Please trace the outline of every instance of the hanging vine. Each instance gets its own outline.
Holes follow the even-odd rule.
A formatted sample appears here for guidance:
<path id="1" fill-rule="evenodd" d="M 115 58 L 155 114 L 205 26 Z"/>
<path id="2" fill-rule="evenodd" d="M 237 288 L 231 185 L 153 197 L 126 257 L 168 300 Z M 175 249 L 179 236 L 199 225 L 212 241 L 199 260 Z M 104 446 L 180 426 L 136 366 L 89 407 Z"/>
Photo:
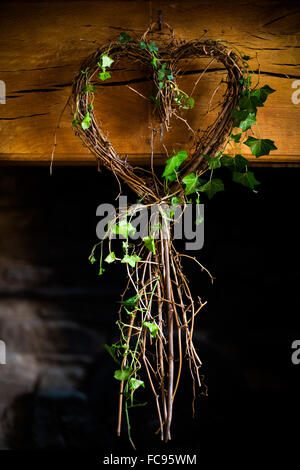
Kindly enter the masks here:
<path id="1" fill-rule="evenodd" d="M 148 235 L 133 244 L 129 239 L 136 231 L 131 221 L 139 206 L 120 211 L 107 227 L 106 235 L 93 249 L 89 259 L 93 263 L 99 263 L 99 275 L 103 274 L 106 266 L 119 262 L 127 267 L 127 284 L 122 296 L 117 322 L 120 332 L 120 341 L 105 347 L 117 365 L 114 376 L 120 383 L 119 406 L 117 432 L 120 436 L 123 411 L 126 418 L 129 438 L 133 446 L 129 416 L 130 408 L 144 405 L 136 401 L 134 392 L 145 387 L 146 379 L 154 395 L 161 439 L 170 440 L 174 400 L 179 386 L 182 369 L 186 359 L 190 370 L 195 398 L 197 387 L 201 388 L 201 361 L 193 341 L 195 318 L 205 304 L 199 299 L 195 301 L 182 268 L 182 258 L 191 259 L 214 280 L 207 269 L 195 258 L 177 251 L 172 239 L 172 230 L 176 219 L 173 205 L 180 204 L 184 209 L 190 202 L 199 202 L 203 192 L 210 199 L 217 193 L 224 190 L 224 182 L 215 174 L 224 166 L 231 172 L 233 181 L 248 187 L 255 192 L 259 183 L 248 167 L 248 161 L 241 148 L 246 145 L 257 158 L 276 149 L 273 140 L 254 137 L 248 133 L 256 123 L 257 109 L 263 106 L 269 94 L 275 91 L 267 85 L 260 87 L 258 82 L 253 84 L 256 76 L 249 64 L 250 58 L 225 41 L 202 40 L 178 41 L 170 27 L 169 41 L 159 44 L 149 38 L 156 28 L 154 23 L 140 38 L 134 39 L 124 31 L 117 40 L 102 46 L 84 60 L 73 82 L 72 93 L 73 125 L 76 133 L 100 163 L 113 172 L 117 179 L 123 181 L 131 188 L 146 207 L 158 206 L 159 220 L 150 222 Z M 111 79 L 113 67 L 124 57 L 140 65 L 153 83 L 153 95 L 145 98 L 153 103 L 153 111 L 159 123 L 159 133 L 168 132 L 172 118 L 183 121 L 192 135 L 193 143 L 191 151 L 181 150 L 167 156 L 163 173 L 159 175 L 153 166 L 153 132 L 151 147 L 150 169 L 134 168 L 122 155 L 118 154 L 97 122 L 93 105 L 97 83 Z M 181 111 L 193 109 L 195 103 L 192 93 L 211 65 L 215 61 L 223 66 L 227 75 L 222 81 L 226 88 L 222 101 L 218 105 L 218 114 L 214 122 L 202 133 L 194 131 Z M 185 59 L 209 58 L 209 64 L 198 77 L 190 94 L 180 89 L 176 81 L 181 72 L 179 62 Z M 112 234 L 123 239 L 112 243 Z M 194 223 L 201 223 L 202 217 L 198 214 Z M 211 96 L 211 102 L 219 88 Z"/>

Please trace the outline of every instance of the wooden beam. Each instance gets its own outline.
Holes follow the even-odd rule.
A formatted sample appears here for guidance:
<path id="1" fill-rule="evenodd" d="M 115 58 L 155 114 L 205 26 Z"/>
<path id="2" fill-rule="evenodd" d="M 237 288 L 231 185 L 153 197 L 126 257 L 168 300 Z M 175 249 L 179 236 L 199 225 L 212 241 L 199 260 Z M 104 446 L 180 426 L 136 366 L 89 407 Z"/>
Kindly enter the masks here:
<path id="1" fill-rule="evenodd" d="M 152 19 L 156 19 L 158 9 L 162 11 L 164 20 L 173 26 L 177 36 L 188 40 L 201 36 L 207 29 L 206 38 L 227 40 L 251 56 L 259 53 L 261 84 L 267 83 L 278 91 L 269 97 L 265 107 L 259 110 L 258 117 L 260 131 L 264 138 L 273 138 L 278 148 L 266 161 L 273 162 L 300 162 L 300 132 L 299 128 L 300 104 L 292 104 L 292 93 L 296 91 L 292 86 L 296 79 L 300 79 L 300 36 L 299 29 L 300 13 L 295 2 L 290 0 L 283 3 L 275 3 L 269 0 L 236 4 L 234 0 L 213 2 L 203 1 L 94 1 L 88 0 L 81 2 L 73 0 L 65 1 L 22 2 L 14 0 L 3 4 L 0 33 L 0 79 L 6 83 L 7 98 L 5 105 L 0 104 L 0 163 L 23 163 L 47 164 L 50 159 L 53 143 L 53 135 L 59 115 L 69 95 L 73 77 L 83 59 L 98 46 L 89 41 L 106 42 L 123 31 L 127 31 L 134 36 L 142 33 Z M 122 63 L 114 72 L 112 80 L 103 86 L 98 94 L 95 108 L 117 151 L 136 164 L 145 164 L 149 160 L 151 128 L 149 103 L 127 88 L 128 83 L 145 96 L 151 95 L 151 87 L 135 64 Z M 63 117 L 57 136 L 57 146 L 54 164 L 92 164 L 93 159 L 75 136 L 70 124 L 71 118 L 68 108 Z M 199 87 L 195 96 L 195 109 L 189 112 L 189 119 L 195 128 L 205 126 L 207 122 L 204 116 L 208 105 L 209 93 L 222 77 L 222 71 L 213 65 L 204 84 Z M 164 142 L 168 150 L 189 147 L 189 135 L 182 122 L 173 121 L 172 132 L 164 135 Z M 195 61 L 185 65 L 190 73 L 180 79 L 180 85 L 188 91 L 197 78 L 202 65 Z M 158 138 L 155 145 L 156 163 L 160 163 L 163 148 Z M 246 156 L 250 156 L 249 149 L 245 147 Z"/>

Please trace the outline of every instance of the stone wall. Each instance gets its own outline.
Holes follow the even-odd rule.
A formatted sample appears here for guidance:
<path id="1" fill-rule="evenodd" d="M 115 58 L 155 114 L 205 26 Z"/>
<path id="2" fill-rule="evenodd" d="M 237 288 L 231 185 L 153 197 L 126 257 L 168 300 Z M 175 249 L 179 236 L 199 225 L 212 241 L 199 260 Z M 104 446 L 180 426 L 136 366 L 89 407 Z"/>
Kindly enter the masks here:
<path id="1" fill-rule="evenodd" d="M 89 448 L 95 446 L 108 449 L 127 447 L 126 432 L 123 440 L 116 442 L 114 435 L 116 415 L 117 385 L 113 378 L 114 365 L 104 350 L 104 343 L 111 343 L 116 333 L 115 316 L 124 276 L 118 268 L 110 269 L 100 279 L 87 258 L 95 240 L 96 208 L 100 203 L 113 201 L 118 192 L 117 184 L 109 174 L 98 174 L 95 168 L 54 168 L 54 175 L 50 178 L 48 168 L 1 168 L 0 181 L 0 338 L 7 343 L 7 365 L 0 365 L 0 448 Z M 204 425 L 206 432 L 226 433 L 227 426 L 246 426 L 248 430 L 255 427 L 255 420 L 260 412 L 262 430 L 273 423 L 272 406 L 279 401 L 277 412 L 283 420 L 292 405 L 291 399 L 296 393 L 296 370 L 290 360 L 290 346 L 293 340 L 300 337 L 297 288 L 298 264 L 289 262 L 295 258 L 294 248 L 298 242 L 292 205 L 294 188 L 299 178 L 299 169 L 264 169 L 255 172 L 262 185 L 259 195 L 255 195 L 229 183 L 227 191 L 206 205 L 205 245 L 198 257 L 218 278 L 212 287 L 204 275 L 188 266 L 193 287 L 209 304 L 197 319 L 196 340 L 204 365 L 203 371 L 209 383 L 209 398 L 199 397 L 199 417 L 191 423 L 190 405 L 191 389 L 188 375 L 184 376 L 174 423 L 175 443 L 195 447 Z M 147 432 L 151 440 L 155 425 L 150 408 L 141 411 L 142 423 L 135 416 L 137 431 Z"/>

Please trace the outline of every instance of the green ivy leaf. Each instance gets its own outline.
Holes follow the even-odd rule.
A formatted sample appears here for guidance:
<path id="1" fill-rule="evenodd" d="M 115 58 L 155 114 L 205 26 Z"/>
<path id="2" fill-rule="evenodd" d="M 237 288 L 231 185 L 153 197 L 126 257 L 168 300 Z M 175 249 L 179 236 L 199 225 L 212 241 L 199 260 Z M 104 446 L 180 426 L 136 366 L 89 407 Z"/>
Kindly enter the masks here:
<path id="1" fill-rule="evenodd" d="M 147 44 L 146 43 L 142 41 L 141 43 L 140 41 L 140 48 L 144 50 L 145 49 L 147 48 Z"/>
<path id="2" fill-rule="evenodd" d="M 250 112 L 246 117 L 246 118 L 241 120 L 238 127 L 242 129 L 243 132 L 247 130 L 253 126 L 256 122 L 256 114 L 252 112 Z"/>
<path id="3" fill-rule="evenodd" d="M 159 71 L 158 69 L 158 73 L 157 77 L 158 75 L 158 80 L 160 81 L 164 79 L 165 77 L 165 71 L 164 69 L 160 69 Z"/>
<path id="4" fill-rule="evenodd" d="M 120 381 L 124 381 L 127 380 L 133 371 L 132 367 L 127 367 L 121 370 L 116 370 L 114 373 L 114 378 Z"/>
<path id="5" fill-rule="evenodd" d="M 276 91 L 267 85 L 264 85 L 264 86 L 256 90 L 253 90 L 250 95 L 252 103 L 254 103 L 257 107 L 261 107 L 268 97 L 268 96 Z"/>
<path id="6" fill-rule="evenodd" d="M 166 161 L 166 166 L 162 176 L 167 180 L 165 181 L 172 181 L 176 180 L 178 170 L 182 163 L 186 160 L 188 156 L 186 151 L 184 150 L 180 150 L 174 155 Z"/>
<path id="7" fill-rule="evenodd" d="M 206 193 L 209 199 L 211 199 L 217 192 L 222 191 L 224 190 L 224 186 L 223 182 L 219 179 L 216 178 L 209 181 L 203 185 L 199 187 L 199 191 L 204 192 Z"/>
<path id="8" fill-rule="evenodd" d="M 195 173 L 191 173 L 182 178 L 182 180 L 186 187 L 185 188 L 185 194 L 188 195 L 195 193 L 199 188 L 200 185 L 204 183 L 204 181 L 203 179 L 199 179 L 197 175 Z"/>
<path id="9" fill-rule="evenodd" d="M 131 267 L 135 267 L 136 263 L 137 262 L 141 260 L 141 258 L 137 255 L 135 254 L 131 255 L 125 254 L 122 260 L 121 259 L 121 263 L 126 263 L 130 265 Z"/>
<path id="10" fill-rule="evenodd" d="M 190 98 L 186 93 L 178 93 L 177 96 L 174 97 L 174 100 L 179 106 L 180 107 L 184 109 L 192 109 L 194 106 L 195 101 L 194 100 L 191 96 Z"/>
<path id="11" fill-rule="evenodd" d="M 237 170 L 240 171 L 244 169 L 245 169 L 249 162 L 248 161 L 248 160 L 241 155 L 240 156 L 239 154 L 234 157 L 234 165 Z"/>
<path id="12" fill-rule="evenodd" d="M 155 242 L 153 236 L 149 235 L 150 236 L 147 236 L 142 239 L 147 249 L 155 255 L 156 253 L 155 246 Z"/>
<path id="13" fill-rule="evenodd" d="M 104 72 L 106 68 L 106 67 L 110 67 L 114 61 L 114 59 L 110 58 L 107 54 L 103 54 L 101 57 L 101 66 Z"/>
<path id="14" fill-rule="evenodd" d="M 88 110 L 84 118 L 81 123 L 81 126 L 83 130 L 87 130 L 91 125 L 91 118 L 89 113 Z"/>
<path id="15" fill-rule="evenodd" d="M 155 45 L 157 44 L 153 41 L 151 41 L 148 46 L 148 50 L 151 52 L 155 52 L 154 53 L 158 51 L 160 49 Z"/>
<path id="16" fill-rule="evenodd" d="M 242 170 L 247 166 L 248 162 L 248 160 L 241 155 L 240 156 L 239 154 L 234 157 L 226 156 L 228 155 L 223 155 L 220 160 L 222 165 L 223 166 L 227 167 L 233 171 L 233 170 L 237 170 L 238 171 Z"/>
<path id="17" fill-rule="evenodd" d="M 242 133 L 237 133 L 239 134 L 231 134 L 230 139 L 237 143 L 239 143 L 242 135 Z"/>
<path id="18" fill-rule="evenodd" d="M 101 266 L 100 266 L 98 274 L 100 277 L 105 271 L 105 269 Z"/>
<path id="19" fill-rule="evenodd" d="M 119 39 L 120 43 L 126 43 L 134 39 L 131 36 L 125 32 L 121 32 L 120 37 Z"/>
<path id="20" fill-rule="evenodd" d="M 144 326 L 145 326 L 149 329 L 151 337 L 154 338 L 158 337 L 157 336 L 158 330 L 158 325 L 156 323 L 146 322 L 148 321 L 144 322 Z"/>
<path id="21" fill-rule="evenodd" d="M 240 83 L 246 87 L 249 88 L 251 84 L 251 76 L 247 76 L 249 77 L 244 78 L 246 77 L 243 77 L 240 79 L 239 80 Z"/>
<path id="22" fill-rule="evenodd" d="M 278 148 L 274 145 L 274 141 L 269 139 L 258 139 L 250 136 L 244 143 L 246 145 L 251 148 L 251 151 L 253 155 L 257 158 L 264 155 L 269 155 L 269 154 L 271 150 L 275 150 Z"/>
<path id="23" fill-rule="evenodd" d="M 258 89 L 251 91 L 249 95 L 247 91 L 243 92 L 245 93 L 243 97 L 239 100 L 239 106 L 241 110 L 247 110 L 250 112 L 256 113 L 257 109 L 257 107 L 263 107 L 268 95 L 275 92 L 276 91 L 267 85 L 264 86 Z"/>
<path id="24" fill-rule="evenodd" d="M 252 125 L 256 123 L 256 113 L 254 112 L 248 112 L 248 110 L 239 110 L 235 108 L 232 112 L 232 116 L 234 119 L 233 125 L 234 127 L 238 127 L 244 131 L 248 130 Z"/>
<path id="25" fill-rule="evenodd" d="M 145 385 L 143 381 L 132 377 L 129 381 L 129 389 L 133 391 L 137 389 L 141 386 L 144 388 L 145 388 Z"/>
<path id="26" fill-rule="evenodd" d="M 104 346 L 105 350 L 109 353 L 115 362 L 120 365 L 120 361 L 119 361 L 116 353 L 116 349 L 117 349 L 115 345 L 110 346 L 106 344 Z"/>
<path id="27" fill-rule="evenodd" d="M 104 71 L 104 72 L 99 73 L 99 79 L 102 81 L 104 81 L 110 78 L 111 78 L 111 74 L 108 72 Z"/>
<path id="28" fill-rule="evenodd" d="M 120 222 L 112 227 L 112 232 L 115 234 L 121 235 L 122 237 L 126 239 L 128 238 L 130 234 L 134 235 L 136 231 L 135 227 L 131 226 L 133 225 L 125 219 L 121 219 Z"/>
<path id="29" fill-rule="evenodd" d="M 104 261 L 110 264 L 111 263 L 112 263 L 116 260 L 116 256 L 114 252 L 110 252 L 108 256 L 106 257 Z"/>
<path id="30" fill-rule="evenodd" d="M 133 296 L 128 299 L 121 301 L 121 304 L 127 308 L 131 310 L 132 310 L 136 307 L 139 302 L 139 298 L 138 295 L 134 295 L 136 296 Z"/>
<path id="31" fill-rule="evenodd" d="M 174 97 L 174 101 L 180 106 L 181 106 L 181 103 L 183 96 L 182 94 L 178 93 L 177 96 Z"/>
<path id="32" fill-rule="evenodd" d="M 230 168 L 230 169 L 234 167 L 234 158 L 227 155 L 222 155 L 222 157 L 220 159 L 221 165 L 226 167 Z"/>
<path id="33" fill-rule="evenodd" d="M 96 262 L 96 257 L 95 259 L 94 255 L 91 255 L 89 258 L 90 263 L 93 264 Z"/>
<path id="34" fill-rule="evenodd" d="M 204 156 L 209 163 L 209 168 L 213 170 L 221 167 L 221 163 L 219 158 L 217 157 L 215 157 L 213 158 L 208 155 L 204 155 Z"/>
<path id="35" fill-rule="evenodd" d="M 171 204 L 174 205 L 182 204 L 183 201 L 182 200 L 180 197 L 175 197 L 175 196 L 171 198 Z M 184 181 L 184 178 L 183 179 Z"/>
<path id="36" fill-rule="evenodd" d="M 86 93 L 90 92 L 93 93 L 94 93 L 94 92 L 97 88 L 91 84 L 87 84 L 84 88 L 83 92 Z"/>
<path id="37" fill-rule="evenodd" d="M 255 177 L 253 172 L 249 171 L 245 172 L 240 172 L 234 171 L 233 174 L 233 181 L 237 183 L 239 183 L 254 190 L 255 185 L 259 185 L 260 183 L 261 182 L 257 181 Z"/>
<path id="38" fill-rule="evenodd" d="M 152 61 L 151 59 L 151 63 L 156 69 L 157 67 L 157 62 L 158 60 L 156 56 L 153 56 Z"/>
<path id="39" fill-rule="evenodd" d="M 76 126 L 79 122 L 77 118 L 74 117 L 72 121 L 72 126 Z"/>
<path id="40" fill-rule="evenodd" d="M 194 98 L 190 97 L 188 97 L 186 101 L 186 106 L 188 109 L 192 109 L 194 106 L 195 101 Z"/>
<path id="41" fill-rule="evenodd" d="M 158 70 L 158 80 L 161 81 L 165 80 L 166 78 L 170 80 L 174 78 L 170 70 L 166 68 L 167 66 L 167 64 L 165 63 L 163 63 L 160 70 Z"/>
<path id="42" fill-rule="evenodd" d="M 243 110 L 256 114 L 257 110 L 257 107 L 256 100 L 252 101 L 251 93 L 250 95 L 247 94 L 249 93 L 245 92 L 246 94 L 240 98 L 239 103 L 240 110 Z"/>

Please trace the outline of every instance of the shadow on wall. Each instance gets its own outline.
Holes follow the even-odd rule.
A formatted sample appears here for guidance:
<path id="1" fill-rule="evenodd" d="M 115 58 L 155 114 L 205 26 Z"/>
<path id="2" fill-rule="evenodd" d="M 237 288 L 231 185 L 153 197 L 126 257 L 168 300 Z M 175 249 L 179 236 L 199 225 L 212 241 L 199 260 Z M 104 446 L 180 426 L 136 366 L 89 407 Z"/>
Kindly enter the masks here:
<path id="1" fill-rule="evenodd" d="M 104 452 L 108 449 L 116 453 L 131 450 L 127 437 L 126 423 L 123 422 L 122 438 L 117 439 L 115 433 L 117 417 L 117 387 L 113 377 L 114 367 L 105 355 L 100 355 L 87 370 L 85 379 L 77 389 L 65 391 L 56 388 L 40 390 L 38 384 L 32 393 L 18 396 L 4 412 L 2 418 L 2 425 L 5 431 L 7 447 L 14 449 L 94 449 Z M 192 387 L 187 364 L 182 379 L 184 385 L 177 395 L 173 429 L 174 436 L 170 450 L 179 450 L 183 446 L 197 448 L 198 440 L 228 419 L 239 422 L 239 415 L 235 401 L 245 400 L 246 389 L 238 364 L 223 350 L 206 337 L 196 332 L 196 343 L 209 370 L 209 385 L 211 392 L 210 397 L 198 396 L 196 418 L 192 420 Z M 159 424 L 153 411 L 154 401 L 149 389 L 139 395 L 140 401 L 148 401 L 148 406 L 134 410 L 131 414 L 132 424 L 132 434 L 140 452 L 147 451 L 148 446 L 155 448 L 160 445 L 159 436 L 154 434 Z M 223 390 L 223 396 L 220 403 L 217 392 L 227 380 L 228 384 Z M 208 377 L 202 379 L 208 386 Z"/>

